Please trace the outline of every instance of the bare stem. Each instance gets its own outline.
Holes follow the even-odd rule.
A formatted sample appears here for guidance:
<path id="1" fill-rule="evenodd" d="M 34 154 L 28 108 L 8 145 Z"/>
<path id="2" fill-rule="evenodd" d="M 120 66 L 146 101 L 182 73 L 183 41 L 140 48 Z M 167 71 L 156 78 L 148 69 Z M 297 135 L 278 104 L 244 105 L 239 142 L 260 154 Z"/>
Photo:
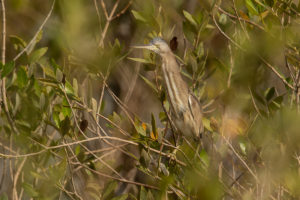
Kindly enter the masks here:
<path id="1" fill-rule="evenodd" d="M 121 0 L 117 0 L 114 5 L 112 10 L 109 16 L 108 16 L 107 12 L 105 8 L 106 7 L 104 1 L 102 0 L 101 3 L 102 6 L 107 19 L 105 26 L 101 35 L 101 37 L 100 41 L 98 45 L 99 47 L 103 47 L 104 43 L 104 40 L 106 36 L 107 32 L 109 26 L 113 16 L 117 8 L 120 1 Z"/>

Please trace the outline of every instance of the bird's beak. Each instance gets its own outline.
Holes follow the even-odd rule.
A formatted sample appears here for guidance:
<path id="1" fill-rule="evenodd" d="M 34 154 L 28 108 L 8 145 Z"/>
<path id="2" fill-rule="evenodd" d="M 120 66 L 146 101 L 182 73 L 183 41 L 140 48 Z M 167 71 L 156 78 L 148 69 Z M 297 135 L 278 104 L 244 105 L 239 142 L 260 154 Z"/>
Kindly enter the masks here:
<path id="1" fill-rule="evenodd" d="M 148 44 L 150 45 L 145 45 L 131 46 L 133 48 L 146 49 L 156 52 L 159 50 L 155 45 Z"/>

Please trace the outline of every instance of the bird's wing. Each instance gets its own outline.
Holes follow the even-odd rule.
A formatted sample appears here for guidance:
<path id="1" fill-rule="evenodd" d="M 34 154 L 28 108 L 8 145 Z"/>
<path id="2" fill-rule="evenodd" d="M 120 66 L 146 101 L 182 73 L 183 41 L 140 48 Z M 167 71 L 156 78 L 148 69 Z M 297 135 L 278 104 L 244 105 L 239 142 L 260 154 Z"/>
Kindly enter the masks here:
<path id="1" fill-rule="evenodd" d="M 202 107 L 199 101 L 195 95 L 191 92 L 189 92 L 188 105 L 190 111 L 194 119 L 195 114 L 196 116 L 195 110 L 198 110 L 194 108 L 197 107 L 198 107 L 201 113 L 202 113 Z M 193 111 L 194 109 L 194 113 Z"/>
<path id="2" fill-rule="evenodd" d="M 203 114 L 202 107 L 200 102 L 194 94 L 190 92 L 189 94 L 188 103 L 190 111 L 192 116 L 195 121 L 196 125 L 197 123 L 199 127 L 199 137 L 202 138 L 202 134 L 204 131 L 204 127 L 202 121 Z M 196 112 L 201 112 L 199 113 L 194 113 Z"/>

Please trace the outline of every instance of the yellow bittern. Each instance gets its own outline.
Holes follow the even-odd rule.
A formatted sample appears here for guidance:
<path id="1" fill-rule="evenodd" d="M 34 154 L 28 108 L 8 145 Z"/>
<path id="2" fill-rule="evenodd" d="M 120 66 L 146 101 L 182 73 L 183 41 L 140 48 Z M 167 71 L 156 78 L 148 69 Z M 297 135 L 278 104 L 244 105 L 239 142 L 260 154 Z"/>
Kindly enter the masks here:
<path id="1" fill-rule="evenodd" d="M 202 116 L 202 110 L 200 102 L 198 100 L 190 90 L 187 84 L 183 79 L 181 75 L 179 65 L 176 60 L 175 56 L 168 45 L 163 39 L 159 38 L 154 38 L 148 45 L 134 46 L 134 48 L 139 48 L 148 49 L 153 51 L 161 56 L 162 60 L 162 67 L 163 77 L 166 89 L 167 89 L 168 99 L 171 106 L 172 120 L 175 124 L 176 128 L 180 131 L 183 136 L 190 138 L 199 139 L 203 131 Z"/>

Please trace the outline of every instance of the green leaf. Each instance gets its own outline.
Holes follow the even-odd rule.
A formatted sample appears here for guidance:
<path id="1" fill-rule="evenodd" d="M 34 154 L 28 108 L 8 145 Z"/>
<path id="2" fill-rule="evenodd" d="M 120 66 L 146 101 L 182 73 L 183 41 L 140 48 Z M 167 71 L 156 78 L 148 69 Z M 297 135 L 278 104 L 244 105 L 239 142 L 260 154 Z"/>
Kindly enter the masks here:
<path id="1" fill-rule="evenodd" d="M 5 77 L 10 74 L 13 70 L 15 64 L 14 61 L 13 61 L 6 63 L 3 67 L 2 73 L 1 74 L 1 78 Z"/>
<path id="2" fill-rule="evenodd" d="M 136 130 L 140 135 L 145 136 L 146 136 L 146 131 L 143 127 L 143 126 L 138 124 L 138 122 L 134 124 Z"/>
<path id="3" fill-rule="evenodd" d="M 37 179 L 44 180 L 46 180 L 46 178 L 40 174 L 33 171 L 30 171 L 31 176 Z"/>
<path id="4" fill-rule="evenodd" d="M 141 185 L 140 196 L 140 200 L 147 200 L 147 193 L 146 189 L 142 186 Z"/>
<path id="5" fill-rule="evenodd" d="M 194 28 L 195 30 L 194 26 L 192 26 L 189 22 L 185 21 L 182 22 L 183 32 L 188 41 L 192 42 L 195 36 L 195 32 Z"/>
<path id="6" fill-rule="evenodd" d="M 53 68 L 54 68 L 54 72 L 56 72 L 57 68 L 58 69 L 62 70 L 62 67 L 56 63 L 54 59 L 51 59 L 50 62 Z"/>
<path id="7" fill-rule="evenodd" d="M 63 78 L 63 74 L 61 70 L 59 69 L 57 69 L 56 72 L 56 80 L 59 82 L 61 82 Z"/>
<path id="8" fill-rule="evenodd" d="M 275 94 L 275 88 L 273 87 L 268 89 L 267 89 L 265 93 L 265 97 L 268 103 L 274 96 Z"/>
<path id="9" fill-rule="evenodd" d="M 147 22 L 147 20 L 138 12 L 134 10 L 131 11 L 135 18 L 140 21 L 145 22 Z"/>
<path id="10" fill-rule="evenodd" d="M 128 59 L 133 60 L 133 61 L 147 64 L 154 64 L 150 61 L 142 58 L 134 58 L 128 57 Z"/>
<path id="11" fill-rule="evenodd" d="M 128 198 L 128 194 L 124 194 L 119 196 L 118 196 L 111 199 L 112 200 L 126 200 Z"/>
<path id="12" fill-rule="evenodd" d="M 269 105 L 269 109 L 275 111 L 279 109 L 280 107 L 281 109 L 282 100 L 283 102 L 283 96 L 279 96 L 275 98 L 274 98 Z"/>
<path id="13" fill-rule="evenodd" d="M 75 148 L 75 155 L 79 155 L 80 151 L 81 153 L 81 149 L 80 145 L 77 145 Z"/>
<path id="14" fill-rule="evenodd" d="M 140 77 L 144 80 L 146 84 L 152 88 L 157 94 L 158 92 L 154 84 L 146 78 L 144 76 L 140 75 Z"/>
<path id="15" fill-rule="evenodd" d="M 157 140 L 158 138 L 158 132 L 157 131 L 155 119 L 153 113 L 151 113 L 151 118 L 152 132 L 154 134 L 150 134 L 150 136 L 153 140 Z"/>
<path id="16" fill-rule="evenodd" d="M 22 66 L 18 69 L 17 76 L 17 80 L 16 80 L 19 87 L 22 88 L 26 85 L 27 85 L 28 81 L 27 73 L 24 66 Z"/>
<path id="17" fill-rule="evenodd" d="M 56 78 L 56 75 L 52 68 L 49 66 L 47 66 L 41 65 L 44 72 L 46 76 L 53 78 Z"/>
<path id="18" fill-rule="evenodd" d="M 148 190 L 147 196 L 147 200 L 155 200 L 155 199 L 152 193 L 151 194 L 151 190 Z M 161 164 L 163 164 L 162 162 Z"/>
<path id="19" fill-rule="evenodd" d="M 240 147 L 241 150 L 244 155 L 248 155 L 246 153 L 246 147 L 245 143 L 241 142 L 239 143 Z"/>
<path id="20" fill-rule="evenodd" d="M 227 22 L 227 15 L 226 15 L 222 13 L 219 18 L 219 23 L 225 25 Z"/>
<path id="21" fill-rule="evenodd" d="M 210 120 L 204 117 L 203 116 L 202 120 L 204 127 L 208 130 L 212 132 L 213 132 L 213 128 L 212 130 L 210 123 Z"/>
<path id="22" fill-rule="evenodd" d="M 69 131 L 71 127 L 71 122 L 68 116 L 62 121 L 61 122 L 61 132 L 64 137 L 66 134 L 68 134 Z"/>
<path id="23" fill-rule="evenodd" d="M 165 122 L 167 120 L 167 116 L 166 116 L 165 112 L 160 112 L 159 114 L 159 118 L 161 122 Z"/>
<path id="24" fill-rule="evenodd" d="M 199 154 L 199 155 L 201 159 L 205 164 L 206 166 L 210 166 L 209 165 L 210 158 L 207 153 L 203 148 L 202 150 Z"/>
<path id="25" fill-rule="evenodd" d="M 253 2 L 251 1 L 253 0 L 245 0 L 246 4 L 246 6 L 249 12 L 253 15 L 258 15 L 259 14 L 257 9 Z"/>
<path id="26" fill-rule="evenodd" d="M 208 29 L 215 29 L 217 27 L 213 26 L 215 25 L 207 24 L 205 28 Z"/>
<path id="27" fill-rule="evenodd" d="M 102 196 L 102 199 L 107 199 L 107 196 L 108 198 L 110 194 L 114 191 L 117 186 L 118 185 L 116 181 L 113 181 L 109 183 L 104 192 Z"/>
<path id="28" fill-rule="evenodd" d="M 59 114 L 58 112 L 53 112 L 52 116 L 55 123 L 57 127 L 60 127 L 60 123 Z"/>
<path id="29" fill-rule="evenodd" d="M 34 189 L 32 185 L 24 182 L 22 185 L 22 186 L 27 194 L 31 197 L 38 197 L 39 193 Z"/>
<path id="30" fill-rule="evenodd" d="M 196 21 L 191 14 L 184 10 L 183 9 L 183 13 L 185 17 L 192 25 L 197 26 L 197 22 Z"/>
<path id="31" fill-rule="evenodd" d="M 73 85 L 74 93 L 77 97 L 78 93 L 78 84 L 77 79 L 73 78 Z"/>
<path id="32" fill-rule="evenodd" d="M 30 54 L 29 59 L 29 63 L 33 63 L 36 62 L 47 52 L 48 48 L 49 47 L 45 47 L 41 48 L 37 50 L 36 50 Z"/>
<path id="33" fill-rule="evenodd" d="M 68 116 L 69 118 L 71 115 L 71 109 L 66 98 L 64 98 L 62 104 L 62 109 L 61 110 L 65 118 L 66 117 Z"/>
<path id="34" fill-rule="evenodd" d="M 41 30 L 38 34 L 35 40 L 35 43 L 38 43 L 40 40 L 41 42 L 41 40 L 43 36 L 43 30 Z"/>
<path id="35" fill-rule="evenodd" d="M 68 95 L 75 96 L 73 87 L 72 86 L 70 83 L 71 82 L 66 81 L 65 84 L 65 90 L 67 94 Z"/>
<path id="36" fill-rule="evenodd" d="M 18 49 L 18 47 L 25 48 L 27 44 L 26 43 L 23 39 L 15 35 L 10 35 L 9 38 L 12 44 L 14 44 L 15 49 Z"/>

